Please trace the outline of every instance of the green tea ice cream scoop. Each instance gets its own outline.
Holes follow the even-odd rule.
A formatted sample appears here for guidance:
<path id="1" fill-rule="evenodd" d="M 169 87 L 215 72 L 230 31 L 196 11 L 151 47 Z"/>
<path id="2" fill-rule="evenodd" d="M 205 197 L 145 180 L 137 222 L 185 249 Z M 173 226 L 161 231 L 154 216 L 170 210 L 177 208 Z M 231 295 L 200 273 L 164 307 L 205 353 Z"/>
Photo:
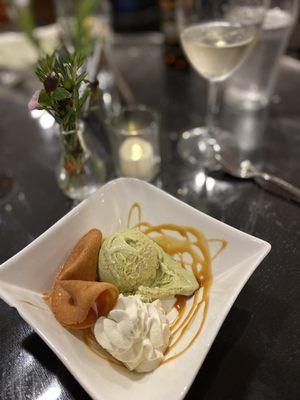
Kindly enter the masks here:
<path id="1" fill-rule="evenodd" d="M 164 298 L 180 294 L 188 296 L 193 294 L 199 287 L 198 283 L 192 272 L 185 269 L 176 261 L 162 250 L 153 240 L 137 229 L 126 229 L 109 236 L 103 243 L 99 255 L 99 276 L 101 281 L 113 283 L 119 288 L 120 292 L 126 295 L 131 294 L 139 294 L 145 302 L 151 302 L 157 299 Z"/>

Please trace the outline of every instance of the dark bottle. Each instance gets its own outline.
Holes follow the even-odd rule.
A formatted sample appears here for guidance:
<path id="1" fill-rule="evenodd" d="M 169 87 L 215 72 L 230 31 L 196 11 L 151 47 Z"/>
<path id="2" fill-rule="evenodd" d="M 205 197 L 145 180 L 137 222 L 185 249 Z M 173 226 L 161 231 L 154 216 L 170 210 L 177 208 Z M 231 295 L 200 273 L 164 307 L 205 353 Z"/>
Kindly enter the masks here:
<path id="1" fill-rule="evenodd" d="M 175 9 L 176 0 L 160 0 L 159 2 L 161 14 L 161 28 L 164 35 L 164 40 L 165 44 L 164 49 L 164 58 L 165 64 L 178 70 L 184 70 L 188 69 L 188 63 L 185 57 L 179 42 L 179 37 L 176 20 Z"/>
<path id="2" fill-rule="evenodd" d="M 112 7 L 113 13 L 113 27 L 116 32 L 137 32 L 154 31 L 159 29 L 159 11 L 155 0 L 111 0 Z"/>

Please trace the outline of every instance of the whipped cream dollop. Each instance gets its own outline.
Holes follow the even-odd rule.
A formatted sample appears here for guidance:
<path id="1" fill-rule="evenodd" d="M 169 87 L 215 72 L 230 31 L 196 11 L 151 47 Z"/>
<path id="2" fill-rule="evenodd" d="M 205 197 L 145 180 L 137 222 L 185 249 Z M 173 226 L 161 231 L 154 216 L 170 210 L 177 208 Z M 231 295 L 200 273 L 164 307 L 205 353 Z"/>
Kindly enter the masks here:
<path id="1" fill-rule="evenodd" d="M 123 363 L 130 370 L 134 370 L 138 372 L 148 372 L 153 370 L 158 367 L 164 356 L 164 352 L 168 345 L 170 337 L 169 327 L 164 310 L 159 299 L 151 303 L 143 303 L 139 295 L 129 296 L 124 296 L 121 294 L 115 307 L 109 313 L 106 317 L 100 317 L 95 324 L 94 331 L 95 337 L 99 344 L 115 358 Z"/>

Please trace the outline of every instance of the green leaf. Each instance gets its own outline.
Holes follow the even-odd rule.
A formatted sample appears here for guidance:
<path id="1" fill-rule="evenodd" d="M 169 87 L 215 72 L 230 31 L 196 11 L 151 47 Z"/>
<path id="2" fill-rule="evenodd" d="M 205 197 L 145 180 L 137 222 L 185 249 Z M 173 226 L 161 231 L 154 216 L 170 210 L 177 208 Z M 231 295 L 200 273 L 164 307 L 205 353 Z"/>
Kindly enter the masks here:
<path id="1" fill-rule="evenodd" d="M 68 130 L 73 129 L 77 121 L 80 117 L 82 113 L 84 104 L 90 93 L 89 85 L 82 90 L 82 83 L 86 77 L 85 67 L 82 66 L 85 61 L 85 58 L 82 52 L 75 52 L 71 53 L 66 49 L 61 49 L 55 52 L 51 55 L 46 55 L 40 59 L 36 68 L 36 74 L 43 85 L 49 76 L 55 77 L 58 81 L 58 87 L 49 94 L 42 88 L 39 99 L 40 108 L 48 111 L 63 128 Z M 70 101 L 62 101 L 68 99 Z"/>
<path id="2" fill-rule="evenodd" d="M 66 89 L 62 87 L 58 87 L 58 88 L 54 90 L 51 94 L 51 97 L 55 100 L 57 101 L 66 99 L 71 98 L 71 93 L 66 90 Z"/>
<path id="3" fill-rule="evenodd" d="M 82 108 L 90 94 L 90 93 L 91 92 L 88 91 L 84 92 L 84 93 L 80 99 L 79 103 L 79 107 Z"/>
<path id="4" fill-rule="evenodd" d="M 44 107 L 51 106 L 51 100 L 49 96 L 43 88 L 40 92 L 38 102 L 40 105 Z"/>
<path id="5" fill-rule="evenodd" d="M 81 84 L 81 83 L 87 76 L 87 72 L 85 71 L 81 73 L 77 76 L 76 83 L 77 85 Z"/>

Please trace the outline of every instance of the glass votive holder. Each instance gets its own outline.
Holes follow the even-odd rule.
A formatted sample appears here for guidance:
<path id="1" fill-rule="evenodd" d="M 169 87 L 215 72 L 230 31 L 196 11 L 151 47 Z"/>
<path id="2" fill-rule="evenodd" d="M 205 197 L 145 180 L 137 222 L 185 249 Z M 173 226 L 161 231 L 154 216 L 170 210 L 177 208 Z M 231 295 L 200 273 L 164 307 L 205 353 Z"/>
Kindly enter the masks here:
<path id="1" fill-rule="evenodd" d="M 152 109 L 143 105 L 124 107 L 117 113 L 110 117 L 107 122 L 110 140 L 116 171 L 119 176 L 133 177 L 148 181 L 153 180 L 158 173 L 160 168 L 159 127 L 159 115 Z"/>

